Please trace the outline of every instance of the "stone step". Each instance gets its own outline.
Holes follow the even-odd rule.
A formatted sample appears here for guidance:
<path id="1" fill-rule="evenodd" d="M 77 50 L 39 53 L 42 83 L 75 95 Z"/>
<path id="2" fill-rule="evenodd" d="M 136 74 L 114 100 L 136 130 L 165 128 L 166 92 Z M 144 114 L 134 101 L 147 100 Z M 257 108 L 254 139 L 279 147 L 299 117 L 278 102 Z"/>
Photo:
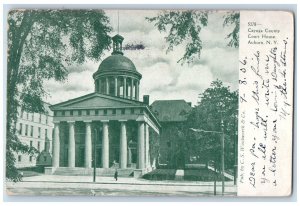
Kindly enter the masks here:
<path id="1" fill-rule="evenodd" d="M 56 175 L 64 175 L 68 176 L 68 175 L 72 176 L 83 175 L 83 176 L 88 175 L 93 175 L 93 168 L 85 169 L 87 168 L 76 168 L 60 167 L 55 170 L 53 174 Z M 103 169 L 105 168 L 97 168 L 96 171 L 96 175 L 99 176 L 114 176 L 115 173 L 115 169 L 113 168 Z M 134 169 L 129 168 L 127 169 L 118 169 L 118 176 L 123 177 L 128 177 L 133 175 L 133 173 Z"/>

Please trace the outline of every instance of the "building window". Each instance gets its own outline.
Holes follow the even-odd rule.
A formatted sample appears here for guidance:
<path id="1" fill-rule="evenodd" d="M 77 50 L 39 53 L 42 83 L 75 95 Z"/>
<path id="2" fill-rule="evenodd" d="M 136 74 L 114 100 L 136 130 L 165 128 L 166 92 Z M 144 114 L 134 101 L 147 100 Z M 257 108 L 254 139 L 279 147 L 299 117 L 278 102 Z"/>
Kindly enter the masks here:
<path id="1" fill-rule="evenodd" d="M 55 110 L 54 112 L 54 116 L 57 116 L 57 112 Z"/>
<path id="2" fill-rule="evenodd" d="M 45 129 L 45 138 L 49 137 L 48 136 L 48 131 L 49 130 Z"/>
<path id="3" fill-rule="evenodd" d="M 73 110 L 70 111 L 70 116 L 73 116 Z"/>
<path id="4" fill-rule="evenodd" d="M 44 147 L 45 152 L 47 149 L 47 142 L 45 142 Z"/>
<path id="5" fill-rule="evenodd" d="M 38 140 L 38 143 L 37 148 L 40 153 L 40 142 Z"/>
<path id="6" fill-rule="evenodd" d="M 62 111 L 62 116 L 65 116 L 65 111 Z"/>
<path id="7" fill-rule="evenodd" d="M 124 107 L 121 111 L 121 114 L 125 114 L 125 110 Z"/>
<path id="8" fill-rule="evenodd" d="M 95 110 L 95 115 L 98 115 L 99 113 L 99 111 L 97 110 Z"/>
<path id="9" fill-rule="evenodd" d="M 82 115 L 82 111 L 80 110 L 78 110 L 78 115 L 81 116 Z"/>
<path id="10" fill-rule="evenodd" d="M 41 124 L 42 120 L 42 114 L 39 114 L 39 121 Z"/>
<path id="11" fill-rule="evenodd" d="M 33 137 L 33 126 L 31 126 L 30 136 Z"/>
<path id="12" fill-rule="evenodd" d="M 22 158 L 22 156 L 20 155 L 18 155 L 18 162 L 21 162 Z"/>
<path id="13" fill-rule="evenodd" d="M 30 147 L 34 146 L 33 145 L 33 141 L 30 141 Z"/>
<path id="14" fill-rule="evenodd" d="M 90 115 L 90 110 L 86 110 L 86 114 L 89 115 Z"/>
<path id="15" fill-rule="evenodd" d="M 22 123 L 20 123 L 19 134 L 22 135 L 22 125 L 23 127 Z"/>
<path id="16" fill-rule="evenodd" d="M 34 123 L 34 112 L 32 115 L 32 120 Z"/>
<path id="17" fill-rule="evenodd" d="M 26 118 L 28 121 L 29 119 L 29 113 L 27 113 Z"/>
<path id="18" fill-rule="evenodd" d="M 113 109 L 112 112 L 113 115 L 117 114 L 116 113 L 116 109 Z"/>
<path id="19" fill-rule="evenodd" d="M 48 161 L 47 160 L 47 157 L 46 156 L 42 156 L 44 157 L 44 162 Z"/>
<path id="20" fill-rule="evenodd" d="M 38 127 L 38 138 L 42 137 L 41 136 L 41 129 L 42 128 Z"/>
<path id="21" fill-rule="evenodd" d="M 104 109 L 104 115 L 107 115 L 107 109 Z"/>
<path id="22" fill-rule="evenodd" d="M 131 108 L 131 114 L 134 114 L 134 108 Z"/>
<path id="23" fill-rule="evenodd" d="M 48 116 L 46 114 L 45 119 L 46 124 L 48 124 Z"/>
<path id="24" fill-rule="evenodd" d="M 140 114 L 143 114 L 143 109 L 140 109 Z"/>
<path id="25" fill-rule="evenodd" d="M 29 135 L 28 134 L 28 125 L 25 125 L 25 136 Z"/>
<path id="26" fill-rule="evenodd" d="M 25 116 L 26 112 L 24 111 L 22 111 L 22 114 L 21 116 L 24 120 L 25 118 Z"/>
<path id="27" fill-rule="evenodd" d="M 30 156 L 29 159 L 30 162 L 32 162 L 32 156 Z"/>

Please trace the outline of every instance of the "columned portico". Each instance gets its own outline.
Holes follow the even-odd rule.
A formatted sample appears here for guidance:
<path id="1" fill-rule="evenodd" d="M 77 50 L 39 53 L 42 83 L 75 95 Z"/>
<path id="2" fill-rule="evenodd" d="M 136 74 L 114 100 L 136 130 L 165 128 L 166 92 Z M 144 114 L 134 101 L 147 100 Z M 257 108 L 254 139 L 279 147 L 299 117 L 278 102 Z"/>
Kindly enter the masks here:
<path id="1" fill-rule="evenodd" d="M 109 168 L 109 141 L 108 126 L 108 122 L 110 121 L 106 120 L 103 120 L 102 123 L 103 123 L 103 127 L 102 142 L 102 167 L 105 168 Z"/>
<path id="2" fill-rule="evenodd" d="M 69 126 L 69 137 L 68 154 L 68 166 L 71 167 L 75 167 L 75 130 L 74 125 L 75 127 L 75 121 L 70 121 L 68 122 Z"/>
<path id="3" fill-rule="evenodd" d="M 127 142 L 126 125 L 126 121 L 122 120 L 120 120 L 121 125 L 120 134 L 120 159 L 119 157 L 120 161 L 120 167 L 121 169 L 125 169 L 127 166 Z"/>

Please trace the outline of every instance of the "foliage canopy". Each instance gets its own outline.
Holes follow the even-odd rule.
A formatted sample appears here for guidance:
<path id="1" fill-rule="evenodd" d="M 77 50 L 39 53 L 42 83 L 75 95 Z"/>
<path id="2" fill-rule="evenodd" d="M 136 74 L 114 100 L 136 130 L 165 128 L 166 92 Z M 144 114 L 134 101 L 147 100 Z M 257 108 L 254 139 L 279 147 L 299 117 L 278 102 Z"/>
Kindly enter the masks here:
<path id="1" fill-rule="evenodd" d="M 208 11 L 194 10 L 185 10 L 181 11 L 179 10 L 177 11 L 165 11 L 160 13 L 155 17 L 149 18 L 145 18 L 150 22 L 154 22 L 154 26 L 161 32 L 166 32 L 168 33 L 165 39 L 168 44 L 167 52 L 172 51 L 174 47 L 180 45 L 184 45 L 185 49 L 184 56 L 177 61 L 183 64 L 193 62 L 196 58 L 200 58 L 202 47 L 203 49 L 203 43 L 200 37 L 201 30 L 209 24 L 209 14 L 212 13 Z M 239 12 L 230 11 L 226 13 L 223 18 L 223 27 L 233 25 L 233 30 L 224 38 L 229 40 L 227 45 L 231 47 L 239 47 L 239 22 L 240 16 Z"/>
<path id="2" fill-rule="evenodd" d="M 64 81 L 68 76 L 67 66 L 71 64 L 81 64 L 88 59 L 98 61 L 101 57 L 104 51 L 110 48 L 111 37 L 107 34 L 112 30 L 108 18 L 102 10 L 10 10 L 8 17 L 8 57 L 7 90 L 7 123 L 6 154 L 6 177 L 11 180 L 16 181 L 20 181 L 20 176 L 16 170 L 13 152 L 34 153 L 35 149 L 21 143 L 16 134 L 16 124 L 18 113 L 18 108 L 28 112 L 45 112 L 43 100 L 47 93 L 43 86 L 45 80 L 53 79 L 57 81 Z"/>

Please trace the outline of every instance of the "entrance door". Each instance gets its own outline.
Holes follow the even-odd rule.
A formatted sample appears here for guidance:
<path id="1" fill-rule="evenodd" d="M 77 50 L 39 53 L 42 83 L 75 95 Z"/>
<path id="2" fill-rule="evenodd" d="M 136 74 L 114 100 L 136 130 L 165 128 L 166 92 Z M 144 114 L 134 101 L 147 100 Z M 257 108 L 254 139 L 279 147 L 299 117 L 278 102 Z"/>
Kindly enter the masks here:
<path id="1" fill-rule="evenodd" d="M 80 148 L 79 146 L 79 155 L 77 156 L 78 158 L 77 165 L 75 166 L 80 167 L 84 167 L 85 155 L 85 148 L 81 146 Z"/>
<path id="2" fill-rule="evenodd" d="M 66 147 L 64 151 L 64 157 L 63 162 L 63 166 L 66 167 L 68 166 L 68 147 Z"/>
<path id="3" fill-rule="evenodd" d="M 102 157 L 102 148 L 96 148 L 96 167 L 99 168 L 101 167 Z"/>

